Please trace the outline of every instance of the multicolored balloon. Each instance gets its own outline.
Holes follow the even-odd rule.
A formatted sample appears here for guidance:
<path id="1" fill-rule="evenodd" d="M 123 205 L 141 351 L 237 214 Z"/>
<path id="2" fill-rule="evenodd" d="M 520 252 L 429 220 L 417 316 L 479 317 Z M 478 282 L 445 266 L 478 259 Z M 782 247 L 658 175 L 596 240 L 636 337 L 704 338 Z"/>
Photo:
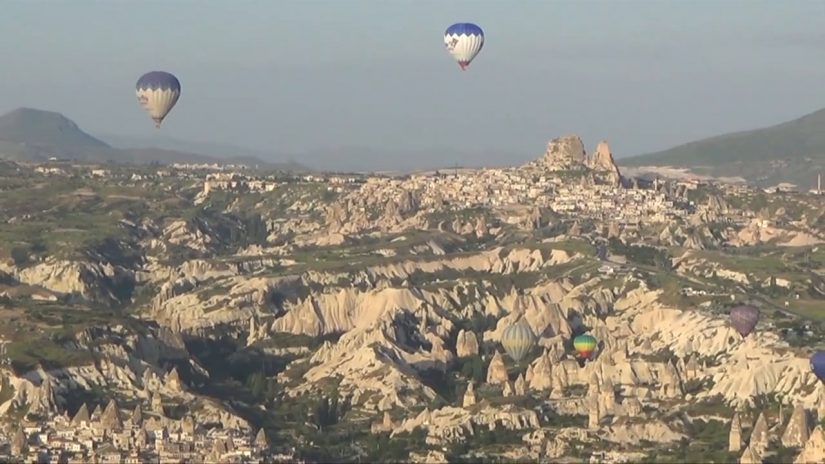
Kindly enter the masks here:
<path id="1" fill-rule="evenodd" d="M 520 319 L 506 328 L 502 334 L 501 343 L 508 355 L 517 363 L 526 356 L 533 347 L 536 341 L 535 336 L 529 324 L 524 318 Z"/>
<path id="2" fill-rule="evenodd" d="M 825 351 L 817 351 L 812 355 L 811 360 L 811 366 L 812 370 L 817 377 L 820 381 L 825 382 Z"/>
<path id="3" fill-rule="evenodd" d="M 730 313 L 730 320 L 733 327 L 743 337 L 748 336 L 755 328 L 758 322 L 760 313 L 756 307 L 748 305 L 740 305 L 732 309 Z"/>
<path id="4" fill-rule="evenodd" d="M 136 87 L 136 93 L 138 101 L 144 110 L 148 113 L 155 123 L 155 127 L 159 128 L 162 122 L 177 102 L 181 93 L 181 88 L 179 80 L 173 75 L 167 72 L 159 71 L 152 71 L 141 76 L 137 82 Z"/>
<path id="5" fill-rule="evenodd" d="M 469 65 L 482 48 L 484 43 L 484 33 L 480 27 L 471 23 L 456 23 L 447 28 L 444 35 L 444 42 L 448 51 L 458 63 L 462 70 L 466 70 Z"/>
<path id="6" fill-rule="evenodd" d="M 593 352 L 597 346 L 597 342 L 596 338 L 590 335 L 584 334 L 586 335 L 580 335 L 574 338 L 573 343 L 574 348 L 580 358 L 590 358 Z"/>

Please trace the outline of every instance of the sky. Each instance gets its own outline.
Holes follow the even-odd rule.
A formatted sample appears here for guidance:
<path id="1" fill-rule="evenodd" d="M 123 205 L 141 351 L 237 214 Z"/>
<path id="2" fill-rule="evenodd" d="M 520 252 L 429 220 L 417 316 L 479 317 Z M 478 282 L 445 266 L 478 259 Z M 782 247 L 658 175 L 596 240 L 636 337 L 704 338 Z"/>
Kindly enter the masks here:
<path id="1" fill-rule="evenodd" d="M 601 140 L 607 140 L 616 158 L 651 152 L 712 135 L 776 124 L 825 107 L 825 2 L 814 0 L 607 0 L 603 1 L 497 0 L 222 0 L 60 1 L 4 0 L 0 23 L 0 112 L 27 107 L 61 112 L 93 135 L 110 134 L 146 138 L 166 137 L 247 147 L 321 168 L 368 164 L 377 169 L 462 165 L 473 166 L 518 164 L 541 156 L 549 139 L 566 134 L 579 134 L 590 151 Z M 182 96 L 158 132 L 139 107 L 133 89 L 138 77 L 149 70 L 167 70 L 181 79 Z M 443 31 L 454 22 L 474 22 L 485 30 L 485 47 L 464 73 L 443 48 Z"/>

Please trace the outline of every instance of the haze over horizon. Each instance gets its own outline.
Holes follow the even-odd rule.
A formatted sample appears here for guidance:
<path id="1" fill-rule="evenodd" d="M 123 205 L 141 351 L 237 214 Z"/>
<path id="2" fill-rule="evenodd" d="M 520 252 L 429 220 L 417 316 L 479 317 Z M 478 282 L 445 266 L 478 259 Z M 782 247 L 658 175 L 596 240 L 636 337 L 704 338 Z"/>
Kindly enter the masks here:
<path id="1" fill-rule="evenodd" d="M 406 166 L 401 154 L 420 153 L 415 162 L 424 168 L 436 163 L 474 165 L 519 163 L 539 156 L 547 139 L 569 133 L 580 134 L 590 150 L 599 140 L 608 139 L 617 157 L 646 153 L 712 135 L 772 125 L 824 107 L 825 99 L 815 95 L 825 77 L 825 65 L 816 59 L 825 36 L 820 27 L 825 16 L 825 2 L 703 1 L 684 3 L 641 1 L 607 2 L 452 2 L 448 3 L 400 1 L 385 3 L 354 0 L 347 2 L 244 2 L 242 6 L 217 1 L 131 4 L 79 1 L 62 3 L 8 2 L 0 19 L 0 55 L 3 61 L 0 113 L 24 106 L 61 112 L 92 134 L 148 138 L 161 137 L 240 146 L 284 156 L 314 167 L 340 167 L 336 152 L 351 156 L 353 146 L 388 155 L 376 169 Z M 155 68 L 173 72 L 182 80 L 182 97 L 158 133 L 136 103 L 133 84 L 142 73 Z M 443 48 L 442 35 L 449 23 L 475 21 L 486 31 L 485 47 L 467 71 L 462 73 Z M 444 152 L 457 159 L 444 161 Z M 189 13 L 198 4 L 197 17 Z"/>

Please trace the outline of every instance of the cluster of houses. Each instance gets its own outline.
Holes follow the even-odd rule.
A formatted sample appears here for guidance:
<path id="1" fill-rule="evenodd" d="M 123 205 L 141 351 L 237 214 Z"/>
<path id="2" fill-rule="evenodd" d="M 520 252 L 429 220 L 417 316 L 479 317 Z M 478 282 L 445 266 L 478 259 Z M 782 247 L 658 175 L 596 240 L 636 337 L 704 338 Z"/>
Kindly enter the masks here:
<path id="1" fill-rule="evenodd" d="M 8 433 L 6 443 L 0 447 L 0 462 L 75 463 L 125 464 L 198 462 L 249 463 L 291 461 L 292 455 L 272 454 L 263 428 L 253 435 L 243 430 L 199 423 L 191 414 L 178 420 L 170 419 L 154 411 L 162 408 L 156 399 L 151 412 L 144 412 L 138 404 L 126 420 L 113 399 L 102 411 L 99 405 L 91 413 L 85 404 L 70 418 L 67 413 L 53 415 L 35 420 L 24 420 Z"/>

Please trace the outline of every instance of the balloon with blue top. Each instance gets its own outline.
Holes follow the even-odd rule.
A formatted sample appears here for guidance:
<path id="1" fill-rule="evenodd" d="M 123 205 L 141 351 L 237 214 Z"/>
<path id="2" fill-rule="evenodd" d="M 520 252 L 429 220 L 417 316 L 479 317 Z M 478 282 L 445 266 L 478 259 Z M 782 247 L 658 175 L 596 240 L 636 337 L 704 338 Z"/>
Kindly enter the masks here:
<path id="1" fill-rule="evenodd" d="M 444 35 L 444 42 L 447 50 L 458 63 L 462 70 L 466 69 L 482 48 L 484 43 L 484 34 L 481 28 L 477 25 L 470 23 L 456 23 L 447 28 Z"/>
<path id="2" fill-rule="evenodd" d="M 136 95 L 141 106 L 150 116 L 155 123 L 155 127 L 159 128 L 164 119 L 175 105 L 180 97 L 181 89 L 180 82 L 175 76 L 170 73 L 162 71 L 151 71 L 140 77 L 136 85 Z"/>

